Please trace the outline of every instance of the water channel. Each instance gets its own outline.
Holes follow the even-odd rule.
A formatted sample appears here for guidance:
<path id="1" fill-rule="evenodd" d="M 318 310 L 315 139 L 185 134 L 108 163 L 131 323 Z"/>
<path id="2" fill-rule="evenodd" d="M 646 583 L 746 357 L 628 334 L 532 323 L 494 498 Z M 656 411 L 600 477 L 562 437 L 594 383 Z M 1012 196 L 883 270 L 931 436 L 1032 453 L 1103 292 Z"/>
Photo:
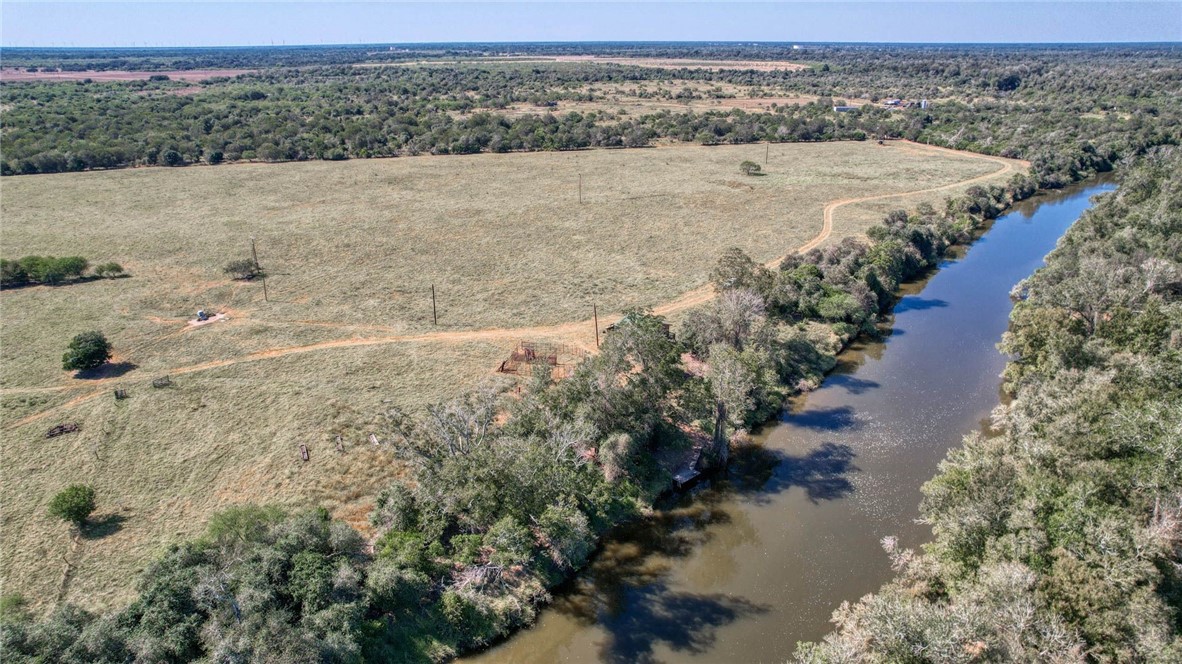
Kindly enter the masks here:
<path id="1" fill-rule="evenodd" d="M 1002 217 L 972 246 L 947 260 L 927 281 L 909 285 L 894 311 L 889 337 L 852 346 L 820 389 L 794 401 L 778 423 L 767 427 L 754 444 L 735 451 L 728 476 L 666 504 L 655 516 L 617 531 L 578 578 L 559 591 L 536 625 L 470 661 L 506 663 L 590 662 L 782 662 L 789 659 L 797 641 L 822 639 L 834 609 L 880 587 L 892 574 L 879 540 L 893 534 L 906 547 L 916 547 L 931 537 L 928 527 L 917 523 L 920 486 L 935 474 L 939 461 L 964 435 L 980 427 L 999 400 L 1000 374 L 1006 360 L 995 348 L 1007 326 L 1010 288 L 1038 268 L 1057 240 L 1090 204 L 1090 196 L 1113 189 L 1109 183 L 1096 182 L 1025 202 Z"/>

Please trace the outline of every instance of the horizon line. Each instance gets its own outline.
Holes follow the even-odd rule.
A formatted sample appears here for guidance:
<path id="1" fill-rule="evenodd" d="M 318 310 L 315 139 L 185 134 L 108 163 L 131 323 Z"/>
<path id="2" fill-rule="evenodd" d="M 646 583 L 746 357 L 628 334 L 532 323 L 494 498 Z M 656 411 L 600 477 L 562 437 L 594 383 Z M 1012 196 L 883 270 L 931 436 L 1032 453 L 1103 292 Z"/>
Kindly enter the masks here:
<path id="1" fill-rule="evenodd" d="M 113 45 L 74 45 L 0 44 L 0 49 L 32 49 L 53 50 L 186 49 L 289 48 L 373 47 L 378 46 L 451 46 L 495 45 L 555 45 L 654 44 L 782 45 L 844 46 L 851 45 L 896 46 L 1104 46 L 1108 45 L 1131 46 L 1173 46 L 1182 45 L 1182 40 L 1126 41 L 1044 41 L 957 42 L 905 41 L 792 41 L 728 40 L 607 40 L 520 40 L 502 41 L 498 40 L 377 42 L 355 42 L 235 44 L 179 45 L 139 45 L 133 44 Z"/>

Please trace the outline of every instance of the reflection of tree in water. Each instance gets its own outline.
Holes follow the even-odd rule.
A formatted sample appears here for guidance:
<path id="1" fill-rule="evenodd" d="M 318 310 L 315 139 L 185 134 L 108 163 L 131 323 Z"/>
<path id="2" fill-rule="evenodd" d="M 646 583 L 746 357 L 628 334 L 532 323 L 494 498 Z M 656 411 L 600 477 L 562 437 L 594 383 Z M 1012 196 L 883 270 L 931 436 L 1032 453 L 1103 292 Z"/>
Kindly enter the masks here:
<path id="1" fill-rule="evenodd" d="M 722 594 L 704 594 L 680 592 L 669 588 L 668 577 L 674 561 L 685 557 L 704 543 L 716 529 L 711 526 L 730 524 L 730 516 L 719 508 L 719 494 L 709 490 L 690 503 L 659 512 L 634 524 L 619 529 L 577 581 L 575 589 L 556 599 L 553 605 L 556 610 L 587 625 L 597 624 L 607 635 L 601 647 L 601 659 L 611 662 L 654 662 L 654 647 L 660 642 L 677 652 L 704 652 L 715 641 L 717 628 L 746 616 L 764 612 L 768 609 L 744 599 Z"/>

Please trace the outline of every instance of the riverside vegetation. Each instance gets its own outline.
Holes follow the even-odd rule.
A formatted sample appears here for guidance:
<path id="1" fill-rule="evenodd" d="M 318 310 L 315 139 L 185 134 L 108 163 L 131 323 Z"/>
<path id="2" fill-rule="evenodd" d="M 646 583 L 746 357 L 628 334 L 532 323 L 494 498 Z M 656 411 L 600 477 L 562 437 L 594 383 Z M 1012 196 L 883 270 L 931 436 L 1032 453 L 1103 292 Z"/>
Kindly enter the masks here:
<path id="1" fill-rule="evenodd" d="M 1016 305 L 1000 349 L 1013 357 L 1005 372 L 1005 389 L 1014 399 L 993 413 L 997 435 L 972 434 L 953 450 L 924 489 L 923 516 L 936 538 L 920 552 L 898 549 L 892 540 L 883 541 L 898 574 L 892 584 L 835 612 L 836 631 L 819 644 L 804 644 L 795 657 L 802 662 L 1169 662 L 1182 660 L 1182 473 L 1182 263 L 1182 151 L 1172 147 L 1153 152 L 1124 174 L 1117 192 L 1106 195 L 1071 228 L 1041 270 L 1015 288 Z"/>

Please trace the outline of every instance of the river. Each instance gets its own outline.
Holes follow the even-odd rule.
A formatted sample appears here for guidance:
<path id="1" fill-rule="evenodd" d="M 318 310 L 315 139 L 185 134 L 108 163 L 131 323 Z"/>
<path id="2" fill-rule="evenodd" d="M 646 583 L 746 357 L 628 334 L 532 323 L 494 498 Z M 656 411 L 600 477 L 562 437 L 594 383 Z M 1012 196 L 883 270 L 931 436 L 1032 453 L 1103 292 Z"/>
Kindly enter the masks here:
<path id="1" fill-rule="evenodd" d="M 995 348 L 1008 324 L 1010 287 L 1036 270 L 1064 232 L 1090 204 L 1090 197 L 1115 187 L 1095 182 L 1020 203 L 967 249 L 949 257 L 928 280 L 906 286 L 882 341 L 858 343 L 841 355 L 839 365 L 818 390 L 794 400 L 779 421 L 757 436 L 755 443 L 734 451 L 728 476 L 666 503 L 654 516 L 614 532 L 586 570 L 560 590 L 533 627 L 469 661 L 486 663 L 601 662 L 784 662 L 798 641 L 819 640 L 829 629 L 832 610 L 875 590 L 892 575 L 880 540 L 891 534 L 913 549 L 931 537 L 929 528 L 916 522 L 923 483 L 935 474 L 939 462 L 966 434 L 981 427 L 999 401 L 1000 374 L 1006 360 Z"/>

